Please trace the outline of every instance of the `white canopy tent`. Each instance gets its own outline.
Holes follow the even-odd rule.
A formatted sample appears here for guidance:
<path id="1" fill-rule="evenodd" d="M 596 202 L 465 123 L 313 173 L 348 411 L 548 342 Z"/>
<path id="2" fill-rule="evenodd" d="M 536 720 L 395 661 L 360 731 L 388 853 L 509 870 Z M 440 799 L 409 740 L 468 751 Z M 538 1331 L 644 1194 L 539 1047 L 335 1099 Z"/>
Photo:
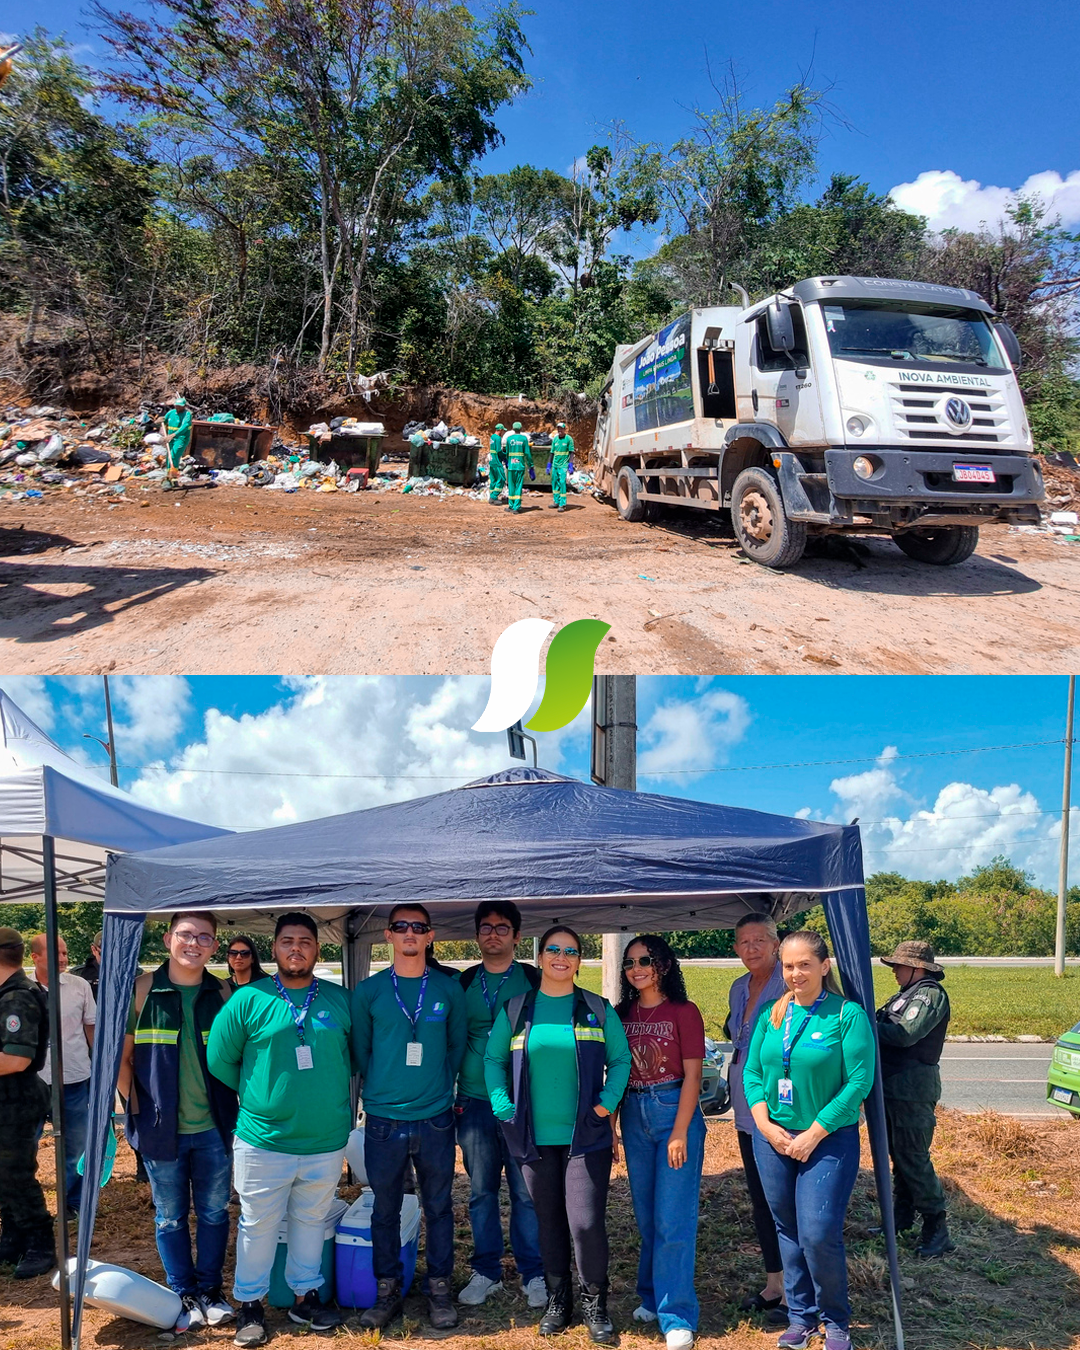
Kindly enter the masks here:
<path id="1" fill-rule="evenodd" d="M 159 848 L 230 833 L 225 830 L 176 817 L 145 806 L 66 754 L 0 689 L 0 904 L 44 902 L 47 937 L 53 1128 L 57 1160 L 57 1248 L 61 1285 L 61 1343 L 65 1350 L 70 1343 L 70 1311 L 67 1286 L 68 1237 L 63 1158 L 63 1076 L 59 1010 L 59 968 L 57 956 L 57 902 L 103 900 L 106 855 Z"/>

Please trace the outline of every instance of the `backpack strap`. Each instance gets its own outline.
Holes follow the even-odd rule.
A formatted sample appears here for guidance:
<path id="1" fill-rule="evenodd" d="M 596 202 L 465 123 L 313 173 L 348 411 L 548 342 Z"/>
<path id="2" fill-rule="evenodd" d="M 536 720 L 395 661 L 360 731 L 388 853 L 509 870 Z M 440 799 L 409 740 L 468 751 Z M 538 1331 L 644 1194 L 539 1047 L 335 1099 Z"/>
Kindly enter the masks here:
<path id="1" fill-rule="evenodd" d="M 134 991 L 136 1018 L 140 1017 L 152 984 L 154 972 L 146 972 L 135 979 Z"/>
<path id="2" fill-rule="evenodd" d="M 539 989 L 542 976 L 540 971 L 534 964 L 519 963 L 523 971 L 533 990 Z"/>
<path id="3" fill-rule="evenodd" d="M 467 990 L 476 978 L 482 963 L 478 963 L 465 969 L 459 976 L 459 985 L 463 991 Z"/>

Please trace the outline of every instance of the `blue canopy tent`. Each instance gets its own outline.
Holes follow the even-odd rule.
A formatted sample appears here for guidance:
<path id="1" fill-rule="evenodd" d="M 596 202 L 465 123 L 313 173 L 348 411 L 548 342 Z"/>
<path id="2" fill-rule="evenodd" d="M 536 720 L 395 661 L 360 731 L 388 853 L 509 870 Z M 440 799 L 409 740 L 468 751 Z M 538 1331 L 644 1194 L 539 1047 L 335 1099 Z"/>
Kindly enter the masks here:
<path id="1" fill-rule="evenodd" d="M 520 906 L 527 935 L 560 920 L 591 933 L 730 928 L 743 913 L 765 909 L 778 920 L 823 902 L 847 993 L 873 1016 L 874 1002 L 859 830 L 854 828 L 669 797 L 593 786 L 545 771 L 520 767 L 447 792 L 329 818 L 110 858 L 107 877 L 97 1037 L 97 1067 L 91 1091 L 84 1206 L 78 1237 L 78 1267 L 74 1284 L 76 1337 L 81 1317 L 84 1269 L 91 1248 L 96 1198 L 132 983 L 145 918 L 179 910 L 210 909 L 227 925 L 266 930 L 285 910 L 306 909 L 343 948 L 346 985 L 363 976 L 371 940 L 381 940 L 387 912 L 396 903 L 419 900 L 430 909 L 439 938 L 472 938 L 472 914 L 480 899 L 511 899 Z M 880 1073 L 865 1108 L 891 1271 L 898 1347 L 903 1350 L 899 1286 Z"/>

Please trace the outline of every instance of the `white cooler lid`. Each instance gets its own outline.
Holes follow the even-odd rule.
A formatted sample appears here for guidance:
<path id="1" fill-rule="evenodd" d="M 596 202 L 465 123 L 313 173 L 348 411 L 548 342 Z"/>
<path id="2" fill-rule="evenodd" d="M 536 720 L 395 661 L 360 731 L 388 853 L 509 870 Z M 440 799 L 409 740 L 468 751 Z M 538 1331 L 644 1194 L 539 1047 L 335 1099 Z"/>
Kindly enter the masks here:
<path id="1" fill-rule="evenodd" d="M 351 1205 L 339 1223 L 335 1241 L 340 1245 L 371 1246 L 371 1220 L 375 1197 L 371 1189 L 365 1188 L 358 1199 Z M 403 1198 L 400 1225 L 401 1246 L 405 1246 L 417 1239 L 420 1225 L 420 1203 L 417 1195 L 407 1193 Z"/>

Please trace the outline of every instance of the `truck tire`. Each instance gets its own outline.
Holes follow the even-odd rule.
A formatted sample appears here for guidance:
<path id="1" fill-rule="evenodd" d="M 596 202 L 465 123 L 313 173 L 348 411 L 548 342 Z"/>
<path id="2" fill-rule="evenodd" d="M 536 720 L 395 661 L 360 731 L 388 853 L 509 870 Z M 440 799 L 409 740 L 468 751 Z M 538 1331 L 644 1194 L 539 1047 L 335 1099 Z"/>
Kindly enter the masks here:
<path id="1" fill-rule="evenodd" d="M 642 490 L 642 484 L 636 473 L 627 465 L 623 465 L 618 474 L 615 487 L 615 501 L 618 512 L 625 521 L 638 522 L 644 519 L 646 503 L 640 500 L 639 494 Z"/>
<path id="2" fill-rule="evenodd" d="M 778 484 L 764 469 L 752 467 L 743 470 L 736 479 L 732 489 L 730 509 L 733 527 L 739 543 L 751 560 L 774 569 L 789 567 L 801 559 L 806 545 L 807 529 L 805 522 L 789 520 L 786 515 L 782 496 Z"/>
<path id="3" fill-rule="evenodd" d="M 972 526 L 955 526 L 918 530 L 906 530 L 893 535 L 894 542 L 911 559 L 924 563 L 944 566 L 957 564 L 968 559 L 974 553 L 979 537 L 979 528 Z"/>

